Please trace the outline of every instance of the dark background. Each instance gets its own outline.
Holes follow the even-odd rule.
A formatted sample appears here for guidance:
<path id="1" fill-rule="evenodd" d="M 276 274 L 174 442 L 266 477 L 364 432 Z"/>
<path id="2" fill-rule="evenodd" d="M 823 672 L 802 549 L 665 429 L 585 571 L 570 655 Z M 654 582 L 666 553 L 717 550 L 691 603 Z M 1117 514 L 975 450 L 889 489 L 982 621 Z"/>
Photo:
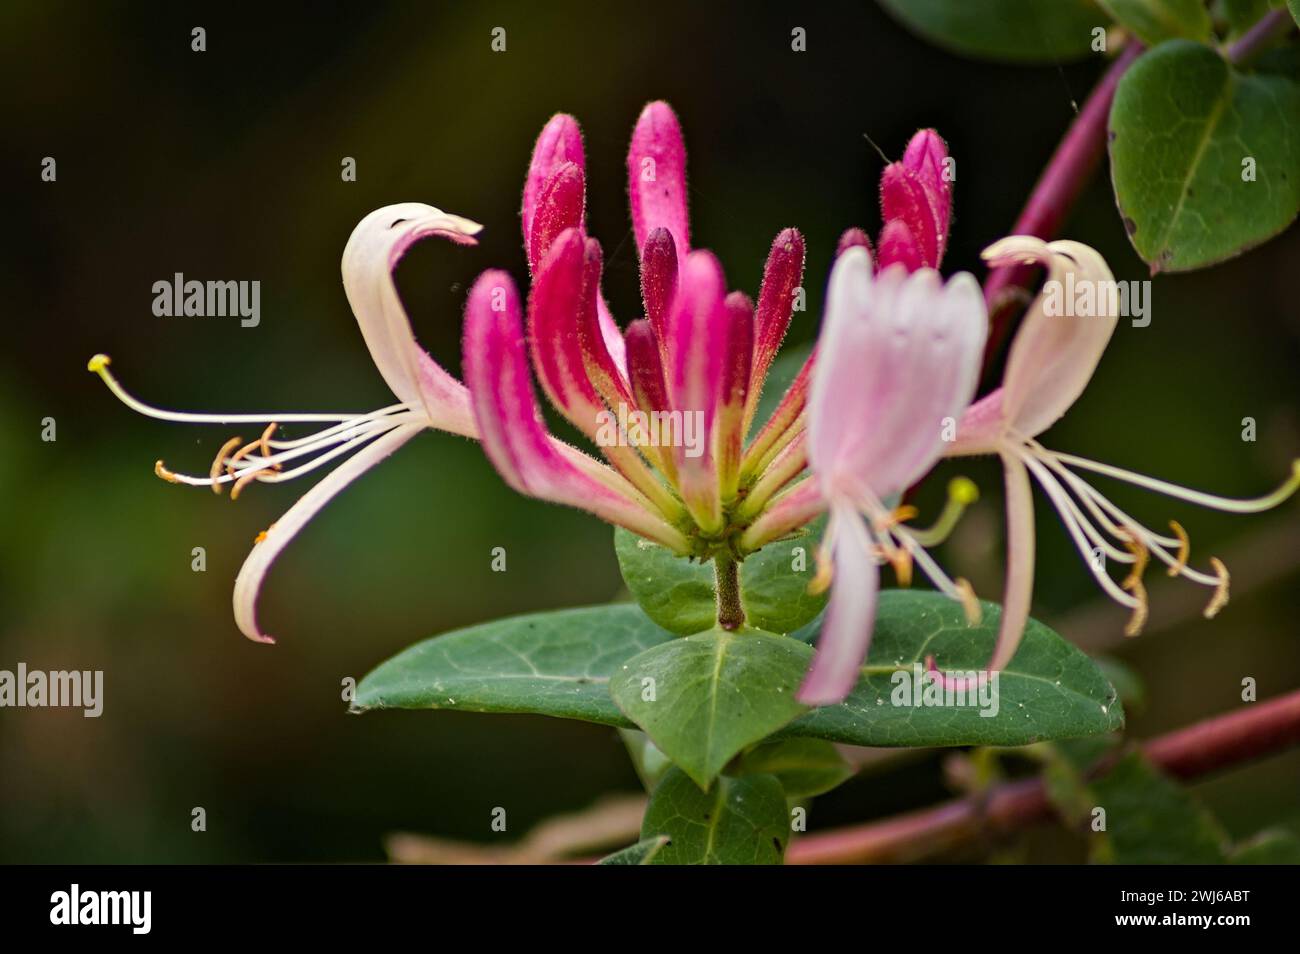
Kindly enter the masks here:
<path id="1" fill-rule="evenodd" d="M 613 729 L 543 719 L 443 713 L 346 714 L 339 683 L 430 634 L 516 612 L 608 601 L 622 591 L 608 528 L 590 517 L 513 495 L 468 440 L 426 433 L 337 499 L 289 548 L 272 573 L 261 605 L 275 648 L 245 641 L 231 622 L 230 584 L 254 537 L 310 485 L 254 486 L 238 502 L 158 482 L 153 460 L 202 474 L 229 430 L 164 424 L 132 415 L 84 367 L 91 353 L 107 351 L 127 388 L 158 405 L 195 411 L 360 410 L 392 401 L 365 351 L 341 290 L 337 262 L 352 226 L 375 206 L 421 200 L 485 223 L 477 249 L 425 242 L 408 255 L 397 276 L 422 345 L 455 373 L 464 289 L 485 266 L 525 277 L 517 208 L 533 137 L 561 109 L 579 117 L 588 149 L 589 227 L 607 248 L 607 297 L 625 323 L 638 303 L 624 180 L 626 140 L 644 102 L 663 97 L 679 111 L 690 152 L 693 242 L 719 253 L 733 285 L 756 295 L 765 250 L 779 228 L 796 224 L 808 237 L 809 312 L 795 317 L 792 341 L 812 338 L 833 243 L 846 226 L 880 227 L 876 183 L 882 164 L 865 135 L 895 157 L 918 126 L 938 127 L 957 159 L 956 218 L 946 268 L 979 270 L 978 250 L 1007 231 L 1034 180 L 1104 63 L 1021 69 L 972 63 L 923 44 L 867 1 L 811 4 L 641 3 L 194 5 L 8 1 L 0 9 L 4 341 L 0 365 L 0 668 L 105 669 L 105 715 L 94 721 L 73 710 L 0 710 L 0 861 L 267 861 L 380 859 L 384 834 L 401 829 L 488 842 L 490 809 L 507 806 L 511 831 L 637 783 Z M 1294 230 L 1251 255 L 1203 273 L 1156 278 L 1152 326 L 1120 329 L 1087 395 L 1049 437 L 1049 445 L 1222 493 L 1252 495 L 1276 484 L 1300 450 L 1296 379 L 1300 326 L 1294 292 L 1300 237 Z M 1196 554 L 1237 555 L 1234 603 L 1212 624 L 1195 613 L 1207 594 L 1184 585 L 1156 592 L 1150 633 L 1117 648 L 1147 681 L 1148 704 L 1129 719 L 1139 737 L 1238 706 L 1241 678 L 1255 677 L 1265 698 L 1298 684 L 1296 506 L 1263 517 L 1227 518 L 1118 488 L 1115 498 L 1157 528 L 1175 516 L 1191 531 Z M 1035 613 L 1087 646 L 1119 643 L 1125 612 L 1104 606 L 1058 523 L 1043 508 Z M 1235 836 L 1299 819 L 1294 753 L 1197 787 Z M 944 795 L 940 758 L 928 755 L 893 772 L 862 777 L 816 805 L 814 828 L 923 805 Z M 151 284 L 179 270 L 192 278 L 262 281 L 262 323 L 153 317 Z M 986 495 L 941 557 L 990 597 L 1000 592 L 1000 484 L 995 470 L 966 465 Z M 1099 176 L 1066 231 L 1104 251 L 1120 278 L 1145 278 Z M 1021 856 L 1068 861 L 1082 856 L 1075 841 L 1035 837 Z M 507 547 L 509 572 L 490 572 L 492 547 Z M 208 832 L 190 832 L 191 807 L 207 808 Z M 207 573 L 190 571 L 192 546 L 208 550 Z M 191 27 L 207 28 L 207 52 L 190 51 Z M 58 182 L 40 181 L 42 157 L 57 158 Z M 358 182 L 340 182 L 342 157 L 357 159 Z M 790 51 L 793 26 L 807 28 L 808 52 Z M 507 53 L 489 49 L 494 26 L 507 29 Z M 1240 440 L 1245 416 L 1258 420 L 1258 442 Z M 57 442 L 40 441 L 45 416 L 57 419 Z"/>

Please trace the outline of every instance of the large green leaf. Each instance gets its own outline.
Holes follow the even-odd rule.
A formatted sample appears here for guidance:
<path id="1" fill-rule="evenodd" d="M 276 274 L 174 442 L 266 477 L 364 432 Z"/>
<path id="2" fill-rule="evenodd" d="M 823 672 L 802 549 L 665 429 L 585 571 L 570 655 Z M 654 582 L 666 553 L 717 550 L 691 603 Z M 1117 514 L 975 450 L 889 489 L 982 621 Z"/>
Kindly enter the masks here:
<path id="1" fill-rule="evenodd" d="M 1110 116 L 1112 175 L 1117 202 L 1135 249 L 1154 271 L 1186 271 L 1222 261 L 1263 242 L 1286 228 L 1300 210 L 1300 84 L 1277 74 L 1244 74 L 1230 67 L 1215 50 L 1193 42 L 1174 39 L 1144 54 L 1121 79 Z"/>
<path id="2" fill-rule="evenodd" d="M 1300 24 L 1300 0 L 1287 0 L 1287 6 L 1299 26 Z"/>
<path id="3" fill-rule="evenodd" d="M 647 615 L 666 630 L 685 635 L 709 630 L 717 623 L 713 564 L 685 559 L 620 527 L 615 529 L 615 548 L 624 581 Z M 745 560 L 740 567 L 741 599 L 749 626 L 786 635 L 818 616 L 826 602 L 827 594 L 809 594 L 807 585 L 815 573 L 814 553 L 825 521 L 818 520 L 802 536 L 769 544 Z"/>
<path id="4" fill-rule="evenodd" d="M 615 604 L 513 617 L 456 631 L 418 643 L 377 667 L 358 685 L 353 706 L 355 711 L 384 708 L 453 709 L 486 712 L 525 712 L 630 727 L 609 696 L 607 685 L 610 676 L 622 662 L 673 637 L 653 623 L 633 604 Z"/>
<path id="5" fill-rule="evenodd" d="M 881 0 L 882 5 L 904 24 L 935 44 L 959 53 L 982 59 L 1026 63 L 1046 63 L 1086 57 L 1092 52 L 1093 29 L 1106 26 L 1108 18 L 1091 0 Z"/>
<path id="6" fill-rule="evenodd" d="M 779 781 L 771 775 L 755 775 L 738 778 L 722 777 L 717 779 L 708 791 L 701 790 L 684 772 L 675 768 L 664 777 L 652 795 L 642 825 L 642 839 L 667 836 L 671 841 L 651 859 L 651 864 L 781 864 L 790 834 L 785 794 Z"/>
<path id="7" fill-rule="evenodd" d="M 1180 38 L 1208 42 L 1213 34 L 1211 18 L 1203 0 L 1097 0 L 1100 6 L 1148 45 L 1152 46 L 1169 39 Z"/>
<path id="8" fill-rule="evenodd" d="M 1229 857 L 1229 863 L 1236 865 L 1300 865 L 1300 839 L 1292 832 L 1285 829 L 1271 829 L 1259 833 L 1250 839 L 1234 847 Z"/>
<path id="9" fill-rule="evenodd" d="M 871 649 L 859 683 L 843 703 L 815 710 L 782 730 L 782 736 L 809 736 L 868 746 L 1018 745 L 1047 740 L 1086 736 L 1119 730 L 1124 724 L 1123 709 L 1112 686 L 1087 656 L 1044 625 L 1031 619 L 1014 659 L 997 677 L 997 696 L 985 696 L 990 705 L 952 705 L 925 705 L 925 694 L 905 696 L 900 671 L 914 675 L 927 656 L 933 654 L 939 667 L 948 671 L 978 671 L 985 666 L 992 651 L 1001 610 L 995 604 L 983 603 L 983 619 L 977 626 L 967 626 L 961 606 L 933 591 L 894 590 L 881 592 Z M 996 697 L 996 716 L 982 716 L 981 711 L 991 711 Z M 906 705 L 920 698 L 922 705 Z"/>
<path id="10" fill-rule="evenodd" d="M 744 748 L 763 739 L 807 710 L 793 698 L 811 657 L 809 646 L 788 638 L 746 629 L 735 632 L 713 630 L 654 646 L 623 663 L 610 679 L 609 692 L 619 709 L 646 732 L 655 745 L 703 788 L 707 788 L 724 766 Z"/>
<path id="11" fill-rule="evenodd" d="M 1093 782 L 1091 786 L 1097 806 L 1105 810 L 1106 833 L 1095 835 L 1093 860 L 1127 864 L 1213 864 L 1225 862 L 1227 839 L 1217 822 L 1200 803 L 1184 789 L 1157 769 L 1139 752 L 1132 752 L 1122 758 L 1106 776 Z"/>

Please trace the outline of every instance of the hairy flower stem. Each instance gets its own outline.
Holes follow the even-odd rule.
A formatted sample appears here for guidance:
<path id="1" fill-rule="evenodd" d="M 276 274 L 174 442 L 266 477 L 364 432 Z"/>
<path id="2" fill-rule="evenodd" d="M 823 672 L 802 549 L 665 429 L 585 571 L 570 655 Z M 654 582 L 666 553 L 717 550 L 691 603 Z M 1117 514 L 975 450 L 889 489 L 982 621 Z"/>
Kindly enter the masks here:
<path id="1" fill-rule="evenodd" d="M 1012 230 L 1014 235 L 1030 235 L 1047 240 L 1054 238 L 1098 168 L 1105 151 L 1109 112 L 1119 80 L 1144 49 L 1141 43 L 1132 40 L 1103 76 L 1082 107 L 1041 175 Z M 1014 323 L 1031 297 L 1027 293 L 1039 271 L 1036 267 L 1015 265 L 992 269 L 985 283 L 985 299 L 989 307 L 990 329 L 985 349 L 984 368 L 985 373 L 1000 351 Z"/>
<path id="2" fill-rule="evenodd" d="M 714 558 L 717 602 L 717 618 L 719 626 L 727 630 L 738 630 L 745 623 L 745 615 L 741 604 L 739 580 L 739 563 L 729 555 L 719 554 Z"/>

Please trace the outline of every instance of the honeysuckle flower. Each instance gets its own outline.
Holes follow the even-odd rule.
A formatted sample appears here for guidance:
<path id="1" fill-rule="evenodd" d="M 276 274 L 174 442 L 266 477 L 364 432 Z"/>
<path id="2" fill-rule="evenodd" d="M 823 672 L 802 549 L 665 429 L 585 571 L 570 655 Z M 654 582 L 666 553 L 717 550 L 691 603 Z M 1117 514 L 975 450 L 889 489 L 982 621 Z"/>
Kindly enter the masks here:
<path id="1" fill-rule="evenodd" d="M 125 390 L 109 370 L 109 357 L 97 354 L 88 365 L 129 408 L 153 418 L 183 423 L 265 425 L 259 437 L 249 443 L 234 437 L 221 446 L 207 476 L 175 473 L 158 460 L 154 472 L 171 483 L 209 487 L 218 494 L 229 484 L 233 500 L 252 482 L 276 483 L 291 480 L 346 457 L 342 464 L 309 490 L 271 527 L 259 535 L 237 578 L 232 598 L 237 626 L 250 639 L 264 643 L 275 642 L 256 623 L 256 601 L 266 574 L 279 553 L 319 510 L 349 484 L 424 429 L 433 428 L 475 438 L 477 429 L 467 389 L 419 347 L 391 275 L 400 259 L 414 243 L 430 235 L 472 246 L 481 225 L 421 203 L 402 203 L 381 208 L 367 215 L 354 229 L 342 256 L 343 287 L 373 361 L 398 402 L 368 413 L 201 414 L 163 410 L 141 402 Z M 276 438 L 280 425 L 300 423 L 323 425 L 311 435 L 292 439 Z"/>
<path id="2" fill-rule="evenodd" d="M 1118 317 L 1106 294 L 1094 294 L 1095 314 L 1054 315 L 1045 304 L 1049 287 L 1106 289 L 1114 278 L 1102 257 L 1090 247 L 1071 241 L 1046 242 L 1030 236 L 1013 236 L 997 242 L 983 253 L 991 267 L 1034 263 L 1048 269 L 1047 283 L 1029 309 L 1011 345 L 1001 386 L 971 406 L 962 416 L 948 456 L 998 454 L 1004 467 L 1007 516 L 1007 578 L 1000 628 L 988 671 L 1003 669 L 1015 655 L 1029 612 L 1034 570 L 1035 538 L 1030 475 L 1044 490 L 1098 584 L 1114 600 L 1132 611 L 1126 635 L 1138 635 L 1147 616 L 1147 599 L 1142 577 L 1152 555 L 1166 565 L 1169 576 L 1180 577 L 1213 589 L 1203 614 L 1210 619 L 1228 602 L 1229 572 L 1218 558 L 1209 558 L 1210 573 L 1189 566 L 1190 544 L 1186 530 L 1170 520 L 1171 534 L 1157 533 L 1126 513 L 1080 476 L 1079 470 L 1103 475 L 1194 504 L 1235 513 L 1259 512 L 1280 504 L 1300 486 L 1300 460 L 1294 464 L 1291 478 L 1270 495 L 1250 500 L 1229 499 L 1199 492 L 1109 465 L 1047 449 L 1035 439 L 1061 417 L 1085 389 L 1116 326 Z M 1130 567 L 1126 579 L 1117 583 L 1105 569 L 1108 560 Z"/>
<path id="3" fill-rule="evenodd" d="M 823 705 L 841 701 L 856 682 L 872 633 L 881 562 L 890 561 L 905 583 L 914 561 L 942 592 L 974 611 L 975 605 L 968 583 L 951 580 L 925 550 L 920 536 L 902 524 L 906 512 L 885 505 L 928 471 L 944 453 L 944 422 L 958 417 L 974 395 L 988 320 L 978 282 L 963 272 L 945 283 L 936 271 L 927 267 L 911 272 L 899 262 L 874 275 L 871 257 L 866 248 L 852 247 L 839 256 L 832 270 L 816 363 L 808 387 L 808 450 L 813 477 L 804 485 L 830 515 L 822 545 L 820 578 L 833 586 L 814 660 L 797 697 L 806 704 Z"/>
<path id="4" fill-rule="evenodd" d="M 722 266 L 711 252 L 692 248 L 686 193 L 686 153 L 678 119 L 666 103 L 653 102 L 644 109 L 634 129 L 627 158 L 631 215 L 640 266 L 643 313 L 621 333 L 600 290 L 602 246 L 585 232 L 585 166 L 580 130 L 571 116 L 557 114 L 541 132 L 526 177 L 521 219 L 532 280 L 525 307 L 509 275 L 492 269 L 481 276 L 467 299 L 463 366 L 485 451 L 509 485 L 526 494 L 587 510 L 686 556 L 716 561 L 720 590 L 735 583 L 735 562 L 746 555 L 742 534 L 763 512 L 768 501 L 805 467 L 800 411 L 789 412 L 746 447 L 745 441 L 767 373 L 788 328 L 803 270 L 804 242 L 795 229 L 778 234 L 765 267 L 757 303 L 728 287 Z M 529 358 L 542 389 L 555 409 L 600 450 L 604 463 L 570 446 L 560 451 L 545 430 L 528 372 Z M 724 626 L 739 627 L 738 604 L 719 605 Z"/>

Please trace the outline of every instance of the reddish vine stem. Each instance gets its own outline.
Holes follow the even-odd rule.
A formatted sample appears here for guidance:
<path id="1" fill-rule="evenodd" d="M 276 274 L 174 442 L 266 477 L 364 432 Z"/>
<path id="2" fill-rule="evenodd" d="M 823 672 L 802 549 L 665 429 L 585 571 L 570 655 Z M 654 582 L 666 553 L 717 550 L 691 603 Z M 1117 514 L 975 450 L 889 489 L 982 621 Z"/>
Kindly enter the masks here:
<path id="1" fill-rule="evenodd" d="M 956 799 L 937 806 L 875 822 L 805 836 L 790 847 L 787 864 L 840 864 L 897 863 L 917 860 L 987 835 L 1001 835 L 1050 816 L 1053 812 L 1042 781 L 1036 778 L 1001 784 L 980 795 Z M 1266 702 L 1249 704 L 1240 711 L 1208 719 L 1147 742 L 1142 749 L 1152 761 L 1174 777 L 1189 780 L 1300 745 L 1300 689 Z"/>
<path id="2" fill-rule="evenodd" d="M 1031 235 L 1047 240 L 1055 236 L 1099 166 L 1105 151 L 1109 112 L 1120 78 L 1145 49 L 1139 42 L 1131 41 L 1109 68 L 1084 103 L 1036 184 L 1012 230 L 1012 234 Z M 985 283 L 985 294 L 991 321 L 984 359 L 986 371 L 1002 347 L 1014 319 L 1020 312 L 1038 270 L 1029 266 L 1008 266 L 991 271 Z"/>

